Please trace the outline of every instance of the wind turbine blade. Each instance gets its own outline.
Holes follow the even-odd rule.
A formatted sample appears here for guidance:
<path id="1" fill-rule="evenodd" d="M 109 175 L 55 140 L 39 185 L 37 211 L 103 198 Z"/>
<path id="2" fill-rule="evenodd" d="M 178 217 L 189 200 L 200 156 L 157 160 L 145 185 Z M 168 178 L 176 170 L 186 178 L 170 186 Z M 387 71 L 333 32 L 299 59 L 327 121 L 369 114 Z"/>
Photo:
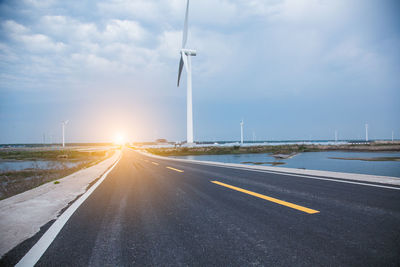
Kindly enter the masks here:
<path id="1" fill-rule="evenodd" d="M 183 32 L 182 47 L 183 48 L 185 48 L 187 40 L 188 30 L 188 16 L 189 4 L 189 0 L 187 0 L 187 3 L 185 16 Z"/>
<path id="2" fill-rule="evenodd" d="M 177 85 L 179 88 L 180 79 L 183 68 L 184 62 L 182 57 L 182 53 L 181 56 L 179 64 L 178 77 Z"/>

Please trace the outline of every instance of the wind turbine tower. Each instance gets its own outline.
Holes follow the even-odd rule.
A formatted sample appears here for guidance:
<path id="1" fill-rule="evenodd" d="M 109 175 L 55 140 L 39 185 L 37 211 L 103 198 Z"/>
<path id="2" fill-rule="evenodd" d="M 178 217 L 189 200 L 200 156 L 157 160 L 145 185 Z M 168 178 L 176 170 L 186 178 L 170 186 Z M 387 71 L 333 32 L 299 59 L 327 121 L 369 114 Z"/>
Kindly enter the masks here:
<path id="1" fill-rule="evenodd" d="M 243 118 L 241 122 L 240 121 L 241 131 L 241 143 L 243 146 L 243 124 L 244 126 Z"/>
<path id="2" fill-rule="evenodd" d="M 68 120 L 66 120 L 62 122 L 62 146 L 64 149 L 65 145 L 65 127 L 68 122 Z"/>
<path id="3" fill-rule="evenodd" d="M 392 142 L 394 142 L 394 131 L 392 129 Z"/>
<path id="4" fill-rule="evenodd" d="M 196 50 L 188 49 L 186 47 L 187 40 L 188 34 L 188 20 L 189 0 L 187 0 L 186 10 L 184 24 L 183 32 L 182 47 L 180 51 L 181 56 L 179 64 L 178 77 L 177 85 L 179 88 L 180 79 L 183 67 L 184 65 L 187 73 L 187 144 L 193 144 L 193 123 L 192 100 L 192 79 L 191 70 L 192 72 L 191 65 L 191 56 L 196 56 Z"/>
<path id="5" fill-rule="evenodd" d="M 339 131 L 335 130 L 335 143 L 337 143 L 338 139 L 338 132 Z"/>
<path id="6" fill-rule="evenodd" d="M 365 135 L 366 139 L 366 142 L 368 142 L 368 124 L 365 124 L 366 137 Z"/>

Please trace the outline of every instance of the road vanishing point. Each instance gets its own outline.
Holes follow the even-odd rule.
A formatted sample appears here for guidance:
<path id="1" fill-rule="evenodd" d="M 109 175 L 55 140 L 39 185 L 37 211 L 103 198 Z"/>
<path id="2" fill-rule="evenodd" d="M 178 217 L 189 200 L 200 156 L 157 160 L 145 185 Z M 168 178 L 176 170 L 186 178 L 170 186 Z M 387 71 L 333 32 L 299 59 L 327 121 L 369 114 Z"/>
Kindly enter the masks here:
<path id="1" fill-rule="evenodd" d="M 257 265 L 278 266 L 373 266 L 400 266 L 400 188 L 395 186 L 380 187 L 367 182 L 361 184 L 319 179 L 311 176 L 307 178 L 278 172 L 274 173 L 177 161 L 147 156 L 125 147 L 121 159 L 104 180 L 76 210 L 44 248 L 36 266 L 241 266 Z"/>

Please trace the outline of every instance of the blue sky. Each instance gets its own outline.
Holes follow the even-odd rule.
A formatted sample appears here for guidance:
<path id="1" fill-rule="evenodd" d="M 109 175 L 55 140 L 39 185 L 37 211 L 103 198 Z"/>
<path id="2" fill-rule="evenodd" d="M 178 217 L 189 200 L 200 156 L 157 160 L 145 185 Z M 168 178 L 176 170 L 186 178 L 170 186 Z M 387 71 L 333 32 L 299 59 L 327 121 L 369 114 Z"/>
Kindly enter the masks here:
<path id="1" fill-rule="evenodd" d="M 396 138 L 400 138 L 400 1 L 328 0 L 191 0 L 188 47 L 197 50 L 199 56 L 193 57 L 194 140 L 238 140 L 240 136 L 239 122 L 243 118 L 245 122 L 245 138 L 251 141 L 253 133 L 261 140 L 315 139 L 333 139 L 336 128 L 340 138 L 364 138 L 364 123 L 369 123 L 370 138 L 390 138 L 393 129 Z M 182 87 L 176 88 L 177 72 L 184 14 L 185 0 L 158 1 L 140 0 L 74 1 L 36 0 L 17 0 L 0 2 L 0 143 L 29 143 L 42 142 L 43 135 L 55 142 L 61 141 L 61 121 L 69 118 L 67 142 L 91 142 L 110 141 L 116 133 L 121 132 L 131 141 L 165 138 L 174 141 L 186 139 L 186 77 L 184 73 Z"/>

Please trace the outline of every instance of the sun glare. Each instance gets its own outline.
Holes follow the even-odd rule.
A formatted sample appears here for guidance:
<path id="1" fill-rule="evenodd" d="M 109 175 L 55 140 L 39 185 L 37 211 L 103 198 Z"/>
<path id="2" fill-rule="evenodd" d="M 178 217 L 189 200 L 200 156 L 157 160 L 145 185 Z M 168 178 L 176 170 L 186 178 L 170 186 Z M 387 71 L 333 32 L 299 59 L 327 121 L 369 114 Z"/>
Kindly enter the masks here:
<path id="1" fill-rule="evenodd" d="M 124 145 L 126 141 L 125 138 L 124 134 L 122 133 L 119 133 L 115 134 L 114 140 L 114 144 L 119 145 Z"/>

